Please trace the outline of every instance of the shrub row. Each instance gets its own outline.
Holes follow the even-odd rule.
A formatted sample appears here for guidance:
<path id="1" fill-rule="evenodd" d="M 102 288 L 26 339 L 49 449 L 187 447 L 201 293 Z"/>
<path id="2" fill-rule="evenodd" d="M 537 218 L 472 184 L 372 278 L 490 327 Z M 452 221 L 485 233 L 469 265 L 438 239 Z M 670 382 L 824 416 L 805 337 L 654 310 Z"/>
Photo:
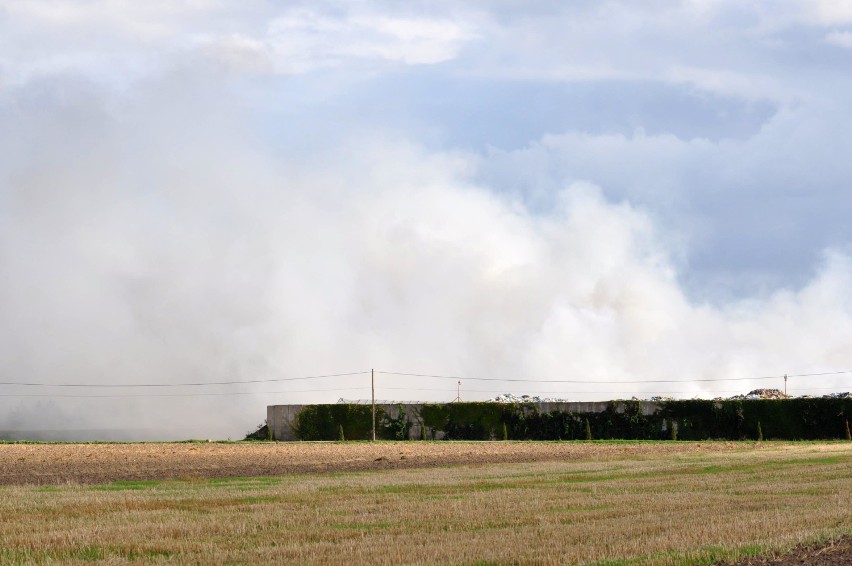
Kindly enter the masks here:
<path id="1" fill-rule="evenodd" d="M 322 404 L 306 406 L 298 415 L 294 429 L 297 438 L 304 440 L 340 440 L 341 434 L 345 440 L 363 440 L 370 439 L 372 435 L 372 407 L 368 405 L 346 404 Z M 392 418 L 380 407 L 376 407 L 377 438 L 391 440 L 407 440 L 412 426 L 401 407 L 396 418 Z"/>
<path id="2" fill-rule="evenodd" d="M 798 398 L 785 400 L 733 400 L 729 401 L 691 400 L 663 401 L 652 415 L 644 415 L 640 401 L 612 401 L 603 412 L 540 411 L 535 404 L 507 404 L 488 402 L 433 404 L 422 405 L 414 418 L 425 429 L 427 437 L 454 440 L 485 440 L 503 438 L 522 440 L 566 440 L 585 439 L 590 434 L 593 439 L 670 439 L 692 440 L 723 439 L 733 440 L 758 438 L 758 427 L 767 439 L 838 439 L 846 437 L 846 424 L 852 415 L 852 399 Z M 368 405 L 333 404 L 307 406 L 298 416 L 295 428 L 296 436 L 303 440 L 338 440 L 341 427 L 346 439 L 368 439 L 371 435 L 372 408 Z M 393 418 L 377 406 L 377 437 L 385 439 L 408 439 L 413 424 L 400 406 L 398 416 Z"/>
<path id="3" fill-rule="evenodd" d="M 671 401 L 664 403 L 659 413 L 661 417 L 675 420 L 678 424 L 678 435 L 680 439 L 699 440 L 711 438 L 734 439 L 757 438 L 759 426 L 765 438 L 797 440 L 840 439 L 845 437 L 845 424 L 852 416 L 852 399 L 828 398 L 797 398 L 783 400 L 777 399 L 724 401 L 718 402 L 698 400 Z"/>

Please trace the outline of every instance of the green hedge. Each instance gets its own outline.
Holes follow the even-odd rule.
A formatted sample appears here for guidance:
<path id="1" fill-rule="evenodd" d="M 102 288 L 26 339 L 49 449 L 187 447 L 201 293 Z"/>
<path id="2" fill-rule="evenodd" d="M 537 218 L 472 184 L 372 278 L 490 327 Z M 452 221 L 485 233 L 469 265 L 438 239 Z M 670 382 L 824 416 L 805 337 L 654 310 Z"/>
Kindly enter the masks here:
<path id="1" fill-rule="evenodd" d="M 366 440 L 372 438 L 372 407 L 368 405 L 346 404 L 323 404 L 307 406 L 297 416 L 294 428 L 297 437 L 301 440 L 339 440 L 341 426 L 346 440 Z M 379 406 L 376 410 L 376 429 L 378 438 L 390 440 L 408 440 L 412 423 L 406 418 L 401 405 L 397 418 L 392 418 Z"/>
<path id="2" fill-rule="evenodd" d="M 339 440 L 339 426 L 343 428 L 345 438 L 349 440 L 365 440 L 371 438 L 372 422 L 372 408 L 368 405 L 344 404 L 324 404 L 307 406 L 300 412 L 296 420 L 294 428 L 297 438 L 304 440 Z M 377 408 L 377 421 L 381 418 L 378 413 L 381 410 Z M 381 411 L 382 418 L 385 412 Z"/>
<path id="3" fill-rule="evenodd" d="M 663 417 L 675 420 L 678 424 L 678 438 L 685 440 L 701 440 L 710 438 L 733 439 L 757 438 L 757 428 L 760 421 L 764 437 L 770 439 L 809 440 L 845 438 L 845 420 L 852 418 L 852 399 L 808 398 L 797 398 L 784 400 L 711 401 L 699 400 L 666 402 L 659 413 Z"/>
<path id="4" fill-rule="evenodd" d="M 605 411 L 598 413 L 577 413 L 558 411 L 542 413 L 534 403 L 510 404 L 487 402 L 470 403 L 428 404 L 421 407 L 420 416 L 434 439 L 436 432 L 443 432 L 446 440 L 485 440 L 501 438 L 504 423 L 508 439 L 529 440 L 572 440 L 585 438 L 585 419 L 589 419 L 594 438 L 618 438 L 645 439 L 662 438 L 659 419 L 642 415 L 641 404 L 633 401 L 611 402 Z"/>
<path id="5" fill-rule="evenodd" d="M 502 438 L 504 427 L 509 440 L 573 440 L 586 438 L 585 422 L 588 420 L 593 439 L 671 439 L 673 422 L 677 427 L 677 438 L 681 440 L 725 439 L 729 440 L 756 439 L 759 422 L 766 439 L 844 439 L 846 434 L 845 421 L 852 418 L 852 399 L 799 398 L 784 400 L 681 400 L 660 402 L 658 411 L 650 415 L 642 415 L 642 403 L 638 401 L 612 401 L 603 412 L 577 413 L 562 411 L 541 412 L 533 403 L 507 404 L 489 402 L 426 404 L 420 408 L 417 417 L 431 438 L 441 437 L 450 440 L 486 440 Z M 368 439 L 371 431 L 371 407 L 367 405 L 310 405 L 299 414 L 295 428 L 297 437 L 304 440 L 337 440 L 340 425 L 347 439 Z M 391 419 L 381 408 L 377 408 L 377 436 L 386 439 L 408 439 L 412 425 L 401 410 L 397 418 Z"/>

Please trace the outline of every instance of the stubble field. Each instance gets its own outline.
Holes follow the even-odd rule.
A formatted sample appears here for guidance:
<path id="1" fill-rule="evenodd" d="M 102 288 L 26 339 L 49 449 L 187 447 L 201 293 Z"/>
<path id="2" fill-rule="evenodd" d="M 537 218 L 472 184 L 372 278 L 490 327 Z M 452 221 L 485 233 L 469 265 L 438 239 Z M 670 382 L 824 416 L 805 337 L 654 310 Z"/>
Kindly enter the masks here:
<path id="1" fill-rule="evenodd" d="M 66 445 L 0 444 L 0 563 L 79 562 L 261 563 L 502 564 L 706 564 L 852 533 L 852 443 L 499 443 L 382 443 L 214 443 Z"/>
<path id="2" fill-rule="evenodd" d="M 46 444 L 0 443 L 0 484 L 32 484 L 99 483 L 108 481 L 189 478 L 211 478 L 394 469 L 491 463 L 495 464 L 549 461 L 584 461 L 726 452 L 742 450 L 744 446 L 733 443 L 652 443 L 621 442 L 609 443 L 553 442 L 312 442 L 280 443 L 256 442 L 183 442 L 172 443 Z"/>

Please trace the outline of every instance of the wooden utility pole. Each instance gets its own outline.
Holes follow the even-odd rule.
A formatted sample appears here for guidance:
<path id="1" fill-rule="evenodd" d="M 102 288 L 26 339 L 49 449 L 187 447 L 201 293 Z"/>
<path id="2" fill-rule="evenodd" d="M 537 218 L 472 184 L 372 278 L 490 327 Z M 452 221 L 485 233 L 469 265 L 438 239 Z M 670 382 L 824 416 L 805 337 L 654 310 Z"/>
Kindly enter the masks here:
<path id="1" fill-rule="evenodd" d="M 784 376 L 784 390 L 785 398 L 787 395 L 787 385 L 788 377 L 786 373 Z"/>
<path id="2" fill-rule="evenodd" d="M 375 442 L 376 440 L 376 416 L 375 393 L 375 376 L 374 369 L 371 369 L 371 378 L 372 400 L 372 441 Z"/>

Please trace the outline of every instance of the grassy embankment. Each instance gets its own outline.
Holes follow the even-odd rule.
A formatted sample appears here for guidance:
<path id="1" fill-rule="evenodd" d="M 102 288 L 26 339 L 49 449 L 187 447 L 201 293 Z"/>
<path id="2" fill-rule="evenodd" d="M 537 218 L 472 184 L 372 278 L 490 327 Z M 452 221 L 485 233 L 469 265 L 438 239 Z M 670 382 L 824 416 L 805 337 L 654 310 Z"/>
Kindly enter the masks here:
<path id="1" fill-rule="evenodd" d="M 717 559 L 791 546 L 798 542 L 852 532 L 852 449 L 848 443 L 765 443 L 757 450 L 745 443 L 742 450 L 684 455 L 658 454 L 650 443 L 646 454 L 602 462 L 592 458 L 566 461 L 275 477 L 115 483 L 88 486 L 0 486 L 0 564 L 53 561 L 159 561 L 203 563 L 412 563 L 495 564 L 507 563 L 708 564 Z"/>

